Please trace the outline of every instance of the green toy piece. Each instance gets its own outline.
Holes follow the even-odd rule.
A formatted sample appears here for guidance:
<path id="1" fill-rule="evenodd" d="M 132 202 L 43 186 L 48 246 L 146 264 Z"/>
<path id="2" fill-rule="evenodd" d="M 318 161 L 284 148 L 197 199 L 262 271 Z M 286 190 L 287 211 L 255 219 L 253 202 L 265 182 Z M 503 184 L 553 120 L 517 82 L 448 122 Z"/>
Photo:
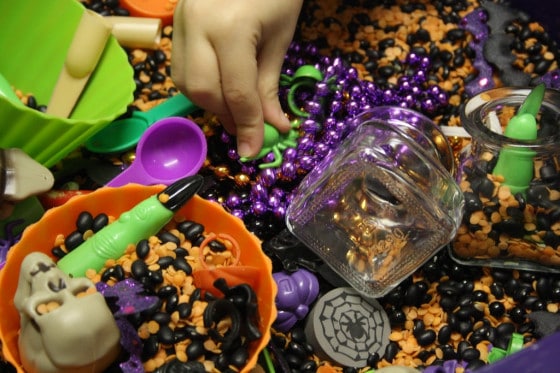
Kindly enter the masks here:
<path id="1" fill-rule="evenodd" d="M 523 335 L 518 333 L 513 333 L 509 342 L 507 350 L 495 347 L 492 347 L 488 356 L 489 363 L 493 363 L 507 356 L 519 351 L 523 348 Z"/>
<path id="2" fill-rule="evenodd" d="M 285 150 L 288 148 L 295 148 L 297 145 L 297 140 L 300 136 L 299 129 L 299 121 L 292 121 L 292 127 L 289 132 L 284 134 L 279 132 L 275 127 L 265 122 L 264 131 L 264 140 L 263 145 L 259 153 L 253 157 L 241 157 L 239 161 L 244 162 L 260 159 L 272 152 L 274 155 L 274 161 L 260 164 L 259 168 L 263 169 L 277 167 L 281 165 L 283 161 L 283 159 L 281 151 Z"/>
<path id="3" fill-rule="evenodd" d="M 504 184 L 510 188 L 512 194 L 521 193 L 525 192 L 533 178 L 534 167 L 533 163 L 533 159 L 536 154 L 534 151 L 520 146 L 503 148 L 499 154 L 497 163 L 493 171 L 493 175 L 501 175 L 504 179 Z M 540 84 L 531 91 L 518 110 L 517 114 L 511 118 L 506 127 L 504 134 L 508 138 L 528 141 L 537 139 L 537 125 L 536 120 L 545 92 L 545 84 Z"/>
<path id="4" fill-rule="evenodd" d="M 300 88 L 313 87 L 319 82 L 323 80 L 323 73 L 315 67 L 311 65 L 303 65 L 296 70 L 292 76 L 283 73 L 280 78 L 280 85 L 286 86 L 290 86 L 287 97 L 288 106 L 293 114 L 306 118 L 309 114 L 299 108 L 296 98 L 296 93 Z"/>
<path id="5" fill-rule="evenodd" d="M 66 255 L 57 262 L 58 268 L 72 277 L 84 277 L 88 269 L 100 270 L 108 259 L 117 259 L 123 254 L 129 244 L 135 244 L 142 239 L 154 235 L 168 223 L 176 212 L 196 194 L 203 184 L 203 178 L 199 175 L 193 175 L 179 180 L 166 188 L 161 192 L 142 201 L 131 209 L 121 214 L 118 220 L 106 226 Z M 169 197 L 167 202 L 163 202 L 158 198 L 161 194 Z"/>

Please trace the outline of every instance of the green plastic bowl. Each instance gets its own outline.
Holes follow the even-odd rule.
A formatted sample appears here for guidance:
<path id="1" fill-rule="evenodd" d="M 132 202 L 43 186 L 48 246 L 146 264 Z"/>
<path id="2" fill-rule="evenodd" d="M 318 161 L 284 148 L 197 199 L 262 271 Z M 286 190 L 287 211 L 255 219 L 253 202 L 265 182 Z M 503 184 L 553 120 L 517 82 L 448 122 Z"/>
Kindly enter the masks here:
<path id="1" fill-rule="evenodd" d="M 51 167 L 81 145 L 90 137 L 124 112 L 132 101 L 135 87 L 132 67 L 128 61 L 128 56 L 113 36 L 111 36 L 96 68 L 69 118 L 63 118 L 45 114 L 18 104 L 0 95 L 0 148 L 20 148 L 44 166 Z M 0 62 L 0 72 L 12 86 L 26 94 L 33 94 L 39 104 L 48 104 L 64 62 L 66 54 L 85 7 L 77 0 L 55 0 L 51 1 L 20 0 L 16 1 L 0 1 L 0 24 L 3 32 L 0 33 L 0 48 L 2 55 Z"/>

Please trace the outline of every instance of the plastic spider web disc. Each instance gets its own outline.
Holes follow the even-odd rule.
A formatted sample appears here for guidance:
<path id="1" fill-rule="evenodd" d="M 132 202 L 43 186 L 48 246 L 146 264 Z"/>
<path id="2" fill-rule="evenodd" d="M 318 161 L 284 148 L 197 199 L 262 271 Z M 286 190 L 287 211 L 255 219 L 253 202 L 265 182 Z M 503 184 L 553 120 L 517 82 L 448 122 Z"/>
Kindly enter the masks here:
<path id="1" fill-rule="evenodd" d="M 330 360 L 344 366 L 352 367 L 365 366 L 370 355 L 376 352 L 383 356 L 386 347 L 389 343 L 390 325 L 388 317 L 380 304 L 374 299 L 366 299 L 354 289 L 349 287 L 345 287 L 332 290 L 319 299 L 309 315 L 305 328 L 307 340 L 313 345 L 318 356 L 324 359 Z"/>

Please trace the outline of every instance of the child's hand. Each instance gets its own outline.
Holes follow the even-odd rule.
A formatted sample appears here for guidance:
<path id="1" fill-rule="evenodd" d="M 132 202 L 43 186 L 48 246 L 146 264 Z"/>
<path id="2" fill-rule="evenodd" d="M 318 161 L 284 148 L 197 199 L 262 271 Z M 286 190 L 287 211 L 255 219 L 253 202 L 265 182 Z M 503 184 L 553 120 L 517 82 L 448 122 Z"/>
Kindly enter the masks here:
<path id="1" fill-rule="evenodd" d="M 259 152 L 262 145 L 265 120 L 283 132 L 290 130 L 290 123 L 282 111 L 278 98 L 278 87 L 280 74 L 286 51 L 292 39 L 303 0 L 180 0 L 175 10 L 174 19 L 171 73 L 175 84 L 198 106 L 217 115 L 226 130 L 237 137 L 238 153 L 242 156 L 254 156 Z"/>

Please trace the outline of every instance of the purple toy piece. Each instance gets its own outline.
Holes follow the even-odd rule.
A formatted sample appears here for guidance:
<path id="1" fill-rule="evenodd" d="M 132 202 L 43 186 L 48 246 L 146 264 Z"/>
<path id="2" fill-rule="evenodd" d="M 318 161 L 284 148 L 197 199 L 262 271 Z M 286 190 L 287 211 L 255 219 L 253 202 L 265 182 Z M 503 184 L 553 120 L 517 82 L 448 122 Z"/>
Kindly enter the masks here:
<path id="1" fill-rule="evenodd" d="M 312 273 L 302 268 L 292 273 L 284 272 L 277 272 L 272 274 L 278 288 L 278 292 L 275 300 L 278 311 L 276 320 L 273 325 L 275 329 L 281 332 L 287 332 L 295 325 L 298 320 L 302 320 L 309 312 L 309 307 L 315 300 L 319 293 L 319 284 L 316 276 Z"/>

